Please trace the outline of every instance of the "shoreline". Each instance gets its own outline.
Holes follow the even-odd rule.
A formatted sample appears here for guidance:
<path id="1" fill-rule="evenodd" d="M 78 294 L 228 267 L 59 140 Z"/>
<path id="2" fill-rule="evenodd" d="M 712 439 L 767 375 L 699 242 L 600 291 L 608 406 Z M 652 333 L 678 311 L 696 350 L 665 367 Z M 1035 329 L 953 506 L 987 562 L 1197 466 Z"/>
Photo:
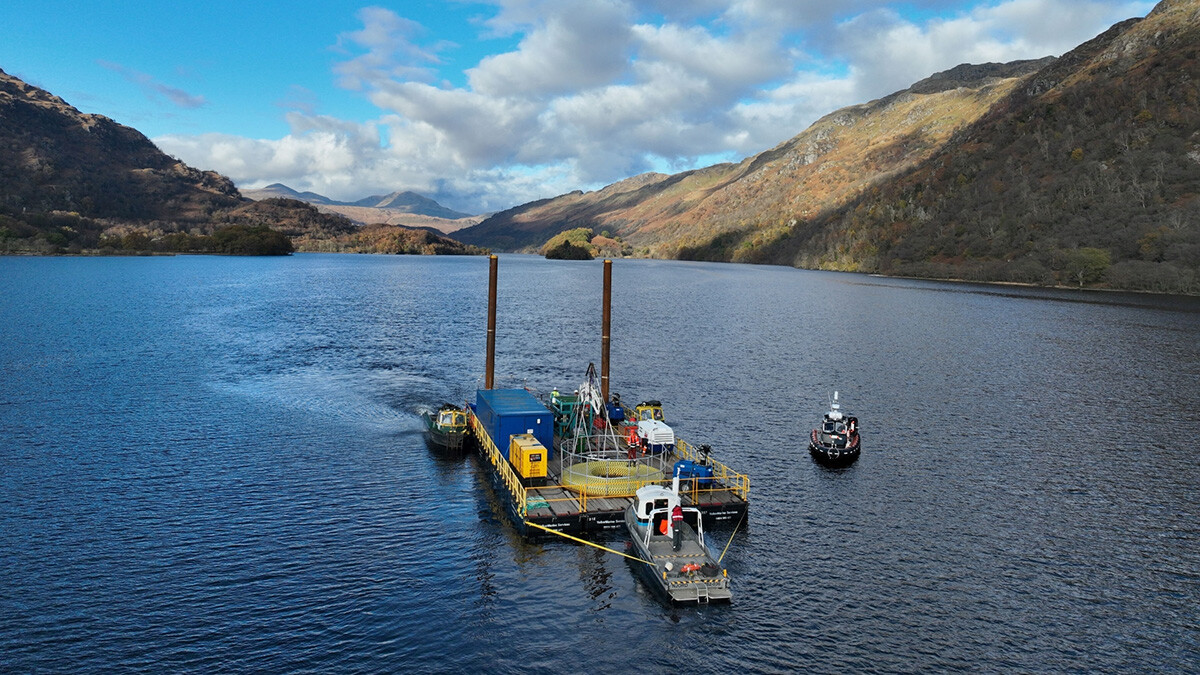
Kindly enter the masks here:
<path id="1" fill-rule="evenodd" d="M 1177 293 L 1139 289 L 1114 288 L 1107 286 L 1089 286 L 1039 285 L 1026 282 L 977 280 L 958 278 L 946 278 L 890 275 L 874 272 L 860 272 L 840 270 L 826 270 L 784 265 L 771 265 L 767 263 L 751 263 L 777 267 L 789 267 L 800 270 L 855 275 L 885 279 L 922 281 L 991 286 L 1078 292 L 1085 291 L 1119 293 L 1179 298 L 1200 298 L 1200 293 Z M 64 252 L 52 253 L 25 251 L 0 252 L 0 257 L 68 257 L 91 258 L 166 257 L 186 255 L 202 255 L 236 257 L 285 257 L 301 253 L 325 253 L 343 255 L 440 255 L 457 256 L 474 254 L 403 254 L 362 251 L 316 251 L 298 250 L 285 254 L 250 254 L 199 252 L 120 251 L 104 252 L 98 249 L 90 249 L 75 253 Z M 721 265 L 723 261 L 708 261 Z M 705 262 L 701 261 L 681 261 L 686 262 Z"/>

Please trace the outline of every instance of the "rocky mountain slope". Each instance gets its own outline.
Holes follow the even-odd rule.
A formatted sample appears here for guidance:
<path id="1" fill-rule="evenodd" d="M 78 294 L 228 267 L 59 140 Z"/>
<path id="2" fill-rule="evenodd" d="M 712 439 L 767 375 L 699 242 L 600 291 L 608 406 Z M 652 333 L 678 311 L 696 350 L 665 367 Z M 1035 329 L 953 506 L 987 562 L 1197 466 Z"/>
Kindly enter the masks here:
<path id="1" fill-rule="evenodd" d="M 0 71 L 0 207 L 8 213 L 66 211 L 85 216 L 149 221 L 158 220 L 193 222 L 203 221 L 213 210 L 238 206 L 243 200 L 231 181 L 216 173 L 194 169 L 165 154 L 139 132 L 103 116 L 81 113 L 58 97 Z"/>
<path id="2" fill-rule="evenodd" d="M 152 252 L 197 252 L 223 250 L 210 237 L 222 229 L 255 234 L 266 227 L 319 249 L 314 242 L 346 240 L 360 229 L 344 216 L 319 212 L 316 207 L 295 199 L 270 198 L 255 202 L 244 198 L 226 176 L 193 168 L 163 153 L 140 132 L 100 115 L 82 113 L 58 97 L 0 70 L 0 253 L 76 253 L 97 249 Z M 391 239 L 418 242 L 410 246 L 391 247 L 409 252 L 466 253 L 478 250 L 426 232 L 393 227 L 387 232 Z M 351 245 L 338 244 L 340 250 L 354 250 Z"/>
<path id="3" fill-rule="evenodd" d="M 460 240 L 506 250 L 534 250 L 559 232 L 581 227 L 620 239 L 641 256 L 773 263 L 815 268 L 1049 284 L 1095 284 L 1176 292 L 1197 292 L 1200 238 L 1200 142 L 1197 97 L 1200 0 L 1167 0 L 1145 18 L 1124 22 L 1060 58 L 1005 64 L 964 65 L 936 75 L 881 100 L 836 111 L 781 145 L 743 161 L 674 175 L 646 174 L 591 193 L 577 192 L 511 209 L 455 234 Z"/>
<path id="4" fill-rule="evenodd" d="M 921 276 L 955 277 L 1043 284 L 1101 284 L 1117 288 L 1192 293 L 1200 290 L 1200 0 L 1163 1 L 1146 19 L 1123 22 L 1035 74 L 920 164 L 863 194 L 844 207 L 817 214 L 743 258 L 754 261 Z"/>

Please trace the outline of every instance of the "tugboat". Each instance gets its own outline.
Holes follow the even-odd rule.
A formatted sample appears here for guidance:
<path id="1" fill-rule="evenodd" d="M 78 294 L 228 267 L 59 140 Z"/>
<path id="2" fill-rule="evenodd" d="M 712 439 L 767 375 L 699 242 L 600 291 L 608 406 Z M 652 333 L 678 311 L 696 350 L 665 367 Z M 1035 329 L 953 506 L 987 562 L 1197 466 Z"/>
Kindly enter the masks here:
<path id="1" fill-rule="evenodd" d="M 732 598 L 728 574 L 712 556 L 704 542 L 703 525 L 700 510 L 681 506 L 676 477 L 673 490 L 659 485 L 648 485 L 637 490 L 634 502 L 626 509 L 625 520 L 637 557 L 648 563 L 645 567 L 650 585 L 673 603 L 688 603 L 729 602 Z M 673 520 L 677 507 L 683 519 Z"/>
<path id="2" fill-rule="evenodd" d="M 834 467 L 842 467 L 850 465 L 859 458 L 861 447 L 861 439 L 859 434 L 858 421 L 856 417 L 844 415 L 840 409 L 837 391 L 834 391 L 830 411 L 824 414 L 820 428 L 811 430 L 809 450 L 814 459 L 824 465 Z"/>
<path id="3" fill-rule="evenodd" d="M 433 448 L 448 451 L 458 451 L 463 449 L 467 426 L 466 414 L 463 409 L 445 402 L 437 412 L 423 411 L 421 415 L 425 425 L 426 442 Z"/>

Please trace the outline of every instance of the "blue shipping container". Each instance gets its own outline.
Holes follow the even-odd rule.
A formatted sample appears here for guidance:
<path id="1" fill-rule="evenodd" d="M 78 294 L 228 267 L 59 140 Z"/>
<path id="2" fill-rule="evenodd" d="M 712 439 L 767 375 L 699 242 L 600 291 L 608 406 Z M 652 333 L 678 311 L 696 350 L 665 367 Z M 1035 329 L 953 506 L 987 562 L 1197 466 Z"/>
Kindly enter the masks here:
<path id="1" fill-rule="evenodd" d="M 484 390 L 477 390 L 475 413 L 502 454 L 507 457 L 511 435 L 531 433 L 547 448 L 547 459 L 553 458 L 553 414 L 526 389 L 500 389 Z"/>

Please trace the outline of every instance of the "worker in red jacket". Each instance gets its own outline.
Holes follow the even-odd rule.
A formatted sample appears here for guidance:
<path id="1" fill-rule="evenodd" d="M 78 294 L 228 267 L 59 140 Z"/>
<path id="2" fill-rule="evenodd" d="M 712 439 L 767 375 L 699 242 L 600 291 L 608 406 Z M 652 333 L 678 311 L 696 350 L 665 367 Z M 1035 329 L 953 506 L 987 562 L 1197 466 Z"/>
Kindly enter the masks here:
<path id="1" fill-rule="evenodd" d="M 678 552 L 681 548 L 682 538 L 683 510 L 680 506 L 676 505 L 671 512 L 671 516 L 673 536 L 673 550 Z"/>

